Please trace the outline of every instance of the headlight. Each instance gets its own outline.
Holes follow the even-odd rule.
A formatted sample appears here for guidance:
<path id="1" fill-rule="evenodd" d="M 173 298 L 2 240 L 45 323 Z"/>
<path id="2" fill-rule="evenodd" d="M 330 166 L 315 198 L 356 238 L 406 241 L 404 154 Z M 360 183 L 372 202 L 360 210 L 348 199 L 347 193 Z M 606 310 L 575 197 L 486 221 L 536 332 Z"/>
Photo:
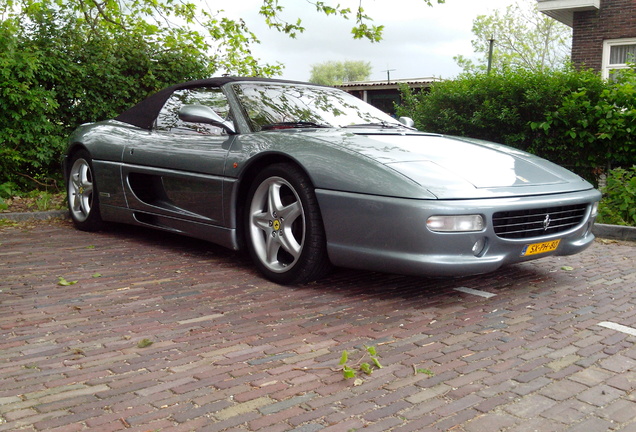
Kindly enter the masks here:
<path id="1" fill-rule="evenodd" d="M 427 226 L 431 231 L 442 232 L 462 232 L 481 231 L 484 227 L 484 222 L 481 215 L 456 215 L 450 216 L 446 215 L 430 216 L 427 221 Z"/>

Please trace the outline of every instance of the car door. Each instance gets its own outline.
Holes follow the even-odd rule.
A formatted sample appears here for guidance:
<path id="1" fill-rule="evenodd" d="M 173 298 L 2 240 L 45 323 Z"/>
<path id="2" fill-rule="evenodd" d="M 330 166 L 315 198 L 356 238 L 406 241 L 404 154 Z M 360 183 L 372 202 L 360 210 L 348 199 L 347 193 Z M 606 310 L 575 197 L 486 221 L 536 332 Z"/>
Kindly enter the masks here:
<path id="1" fill-rule="evenodd" d="M 223 129 L 204 124 L 183 122 L 178 117 L 178 112 L 183 104 L 199 104 L 209 106 L 225 119 L 229 117 L 228 101 L 218 87 L 177 90 L 168 100 L 159 114 L 152 131 L 140 134 L 127 144 L 123 154 L 122 174 L 129 208 L 135 211 L 136 217 L 145 222 L 166 225 L 173 219 L 194 221 L 221 226 L 225 226 L 223 207 L 223 175 L 228 152 L 235 135 L 228 135 Z M 164 216 L 158 219 L 152 216 Z"/>

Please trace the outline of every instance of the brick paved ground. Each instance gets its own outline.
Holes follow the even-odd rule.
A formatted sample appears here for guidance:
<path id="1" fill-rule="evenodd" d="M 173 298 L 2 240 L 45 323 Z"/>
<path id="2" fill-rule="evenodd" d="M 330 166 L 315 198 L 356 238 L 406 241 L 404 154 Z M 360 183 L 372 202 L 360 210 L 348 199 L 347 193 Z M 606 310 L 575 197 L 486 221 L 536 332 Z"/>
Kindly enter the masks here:
<path id="1" fill-rule="evenodd" d="M 510 267 L 492 275 L 450 280 L 435 280 L 341 270 L 320 283 L 299 287 L 281 287 L 261 279 L 246 259 L 209 244 L 124 226 L 96 234 L 76 232 L 66 221 L 0 229 L 0 431 L 156 431 L 449 431 L 636 431 L 636 338 L 602 323 L 609 322 L 636 328 L 636 244 L 599 241 L 583 254 L 574 257 L 552 258 Z M 350 352 L 350 363 L 355 363 L 365 345 L 375 345 L 384 367 L 359 381 L 345 380 L 335 368 L 343 350 Z M 495 294 L 488 298 L 456 290 L 467 288 Z M 58 286 L 58 277 L 77 284 Z M 153 343 L 145 348 L 138 344 L 145 339 Z"/>

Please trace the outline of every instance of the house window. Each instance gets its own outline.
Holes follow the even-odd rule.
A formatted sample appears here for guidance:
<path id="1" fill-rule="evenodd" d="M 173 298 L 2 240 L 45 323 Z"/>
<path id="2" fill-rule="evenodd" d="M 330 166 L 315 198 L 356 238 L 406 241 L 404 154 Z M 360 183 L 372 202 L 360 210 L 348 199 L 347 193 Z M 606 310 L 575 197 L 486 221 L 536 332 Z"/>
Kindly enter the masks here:
<path id="1" fill-rule="evenodd" d="M 636 38 L 632 38 L 628 39 L 617 39 L 604 41 L 603 52 L 603 68 L 602 72 L 603 78 L 610 78 L 611 74 L 622 69 L 628 68 L 630 63 L 636 63 Z"/>

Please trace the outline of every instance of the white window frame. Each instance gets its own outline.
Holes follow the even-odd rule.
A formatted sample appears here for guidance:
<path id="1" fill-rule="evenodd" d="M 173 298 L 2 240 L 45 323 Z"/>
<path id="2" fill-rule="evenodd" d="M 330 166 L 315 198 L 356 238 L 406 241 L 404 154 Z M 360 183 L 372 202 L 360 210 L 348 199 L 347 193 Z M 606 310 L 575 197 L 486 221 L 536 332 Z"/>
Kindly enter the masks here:
<path id="1" fill-rule="evenodd" d="M 610 64 L 610 54 L 611 48 L 615 46 L 626 45 L 632 45 L 636 44 L 636 38 L 625 38 L 623 39 L 617 39 L 605 40 L 603 43 L 602 68 L 602 77 L 605 79 L 609 79 L 610 73 L 613 70 L 625 69 L 628 67 L 627 64 Z"/>

